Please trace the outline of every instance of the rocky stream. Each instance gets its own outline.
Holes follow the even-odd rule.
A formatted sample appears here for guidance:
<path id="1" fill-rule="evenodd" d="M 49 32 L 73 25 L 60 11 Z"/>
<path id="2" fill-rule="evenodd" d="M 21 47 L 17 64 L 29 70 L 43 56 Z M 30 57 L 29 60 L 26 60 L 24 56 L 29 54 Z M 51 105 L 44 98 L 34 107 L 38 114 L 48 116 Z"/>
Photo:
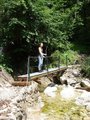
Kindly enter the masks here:
<path id="1" fill-rule="evenodd" d="M 58 84 L 55 83 L 47 77 L 41 78 L 41 84 L 39 84 L 33 81 L 32 82 L 30 86 L 20 87 L 21 86 L 16 87 L 11 85 L 11 83 L 13 80 L 13 78 L 4 70 L 0 71 L 0 120 L 90 120 L 90 79 L 87 78 L 82 76 L 80 66 L 73 66 L 69 68 L 57 79 L 56 80 Z"/>

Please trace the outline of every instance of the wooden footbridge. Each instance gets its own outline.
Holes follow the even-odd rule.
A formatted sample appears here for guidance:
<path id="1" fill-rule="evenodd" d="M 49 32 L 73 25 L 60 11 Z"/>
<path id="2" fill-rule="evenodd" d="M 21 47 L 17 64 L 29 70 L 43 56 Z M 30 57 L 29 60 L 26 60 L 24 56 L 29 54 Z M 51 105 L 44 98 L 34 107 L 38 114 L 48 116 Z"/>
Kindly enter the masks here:
<path id="1" fill-rule="evenodd" d="M 48 68 L 47 66 L 46 70 L 41 71 L 43 72 L 38 72 L 30 73 L 30 57 L 28 57 L 27 70 L 27 74 L 23 75 L 21 75 L 17 76 L 17 80 L 12 83 L 13 85 L 17 86 L 21 86 L 30 85 L 32 80 L 38 82 L 38 78 L 39 79 L 43 77 L 51 77 L 56 76 L 60 73 L 66 70 L 68 66 L 67 63 L 67 56 L 66 59 L 66 65 L 65 66 L 61 66 L 60 61 L 58 63 L 58 67 L 52 68 Z"/>

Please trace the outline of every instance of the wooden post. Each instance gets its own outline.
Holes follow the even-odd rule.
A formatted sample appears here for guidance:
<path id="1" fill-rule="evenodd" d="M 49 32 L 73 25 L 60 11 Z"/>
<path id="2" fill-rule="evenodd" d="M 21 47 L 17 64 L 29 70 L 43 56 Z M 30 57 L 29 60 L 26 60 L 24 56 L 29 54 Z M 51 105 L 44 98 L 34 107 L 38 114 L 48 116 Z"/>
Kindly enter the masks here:
<path id="1" fill-rule="evenodd" d="M 66 67 L 68 67 L 68 58 L 66 54 Z"/>
<path id="2" fill-rule="evenodd" d="M 48 56 L 46 56 L 46 60 L 47 64 L 46 62 L 47 66 L 46 64 L 47 68 L 47 73 L 48 71 Z"/>
<path id="3" fill-rule="evenodd" d="M 58 67 L 60 70 L 60 55 L 58 58 Z"/>
<path id="4" fill-rule="evenodd" d="M 30 56 L 28 56 L 27 69 L 27 74 L 28 74 L 27 78 L 27 82 L 30 81 Z"/>

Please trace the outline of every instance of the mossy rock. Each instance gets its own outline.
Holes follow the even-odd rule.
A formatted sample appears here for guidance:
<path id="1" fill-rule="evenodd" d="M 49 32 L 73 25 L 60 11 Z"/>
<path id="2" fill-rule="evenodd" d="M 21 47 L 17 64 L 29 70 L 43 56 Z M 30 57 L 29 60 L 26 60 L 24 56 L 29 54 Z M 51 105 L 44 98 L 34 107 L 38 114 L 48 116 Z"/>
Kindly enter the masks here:
<path id="1" fill-rule="evenodd" d="M 61 98 L 60 93 L 60 89 L 58 89 L 57 94 L 58 95 L 54 98 L 49 97 L 43 94 L 42 95 L 43 101 L 45 105 L 42 109 L 42 112 L 46 114 L 48 118 L 46 119 L 49 120 L 72 120 L 70 119 L 75 120 L 82 120 L 81 110 L 82 112 L 83 110 L 83 113 L 87 111 L 82 107 L 75 104 L 75 100 L 74 99 L 72 100 L 65 100 Z"/>

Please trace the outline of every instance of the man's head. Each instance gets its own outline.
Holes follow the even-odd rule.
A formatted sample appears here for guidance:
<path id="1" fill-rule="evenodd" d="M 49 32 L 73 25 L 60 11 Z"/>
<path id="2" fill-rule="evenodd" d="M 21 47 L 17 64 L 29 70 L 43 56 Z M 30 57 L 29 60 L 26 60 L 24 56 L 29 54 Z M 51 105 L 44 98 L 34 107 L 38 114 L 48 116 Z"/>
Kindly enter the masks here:
<path id="1" fill-rule="evenodd" d="M 43 47 L 43 43 L 40 43 L 40 47 Z"/>

